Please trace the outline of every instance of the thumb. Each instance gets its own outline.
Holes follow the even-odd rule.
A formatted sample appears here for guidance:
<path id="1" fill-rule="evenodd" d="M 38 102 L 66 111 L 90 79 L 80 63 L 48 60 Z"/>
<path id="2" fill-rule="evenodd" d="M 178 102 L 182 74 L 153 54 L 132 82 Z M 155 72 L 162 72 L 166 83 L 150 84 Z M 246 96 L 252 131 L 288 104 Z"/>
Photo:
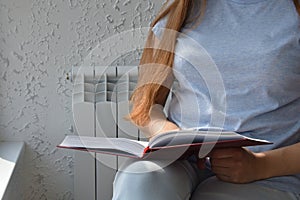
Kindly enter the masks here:
<path id="1" fill-rule="evenodd" d="M 206 169 L 211 170 L 211 166 L 210 157 L 205 157 L 203 158 L 198 158 L 197 163 L 197 167 L 200 169 Z"/>

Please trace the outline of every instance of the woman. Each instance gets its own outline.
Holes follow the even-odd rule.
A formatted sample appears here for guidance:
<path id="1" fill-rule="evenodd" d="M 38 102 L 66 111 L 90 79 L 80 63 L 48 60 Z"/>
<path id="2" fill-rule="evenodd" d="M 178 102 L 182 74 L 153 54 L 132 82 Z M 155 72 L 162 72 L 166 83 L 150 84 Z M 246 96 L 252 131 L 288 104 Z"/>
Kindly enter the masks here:
<path id="1" fill-rule="evenodd" d="M 203 169 L 203 161 L 198 159 L 198 169 L 192 158 L 170 164 L 165 161 L 132 161 L 116 174 L 114 185 L 114 199 L 138 200 L 143 199 L 288 199 L 300 199 L 300 35 L 300 9 L 298 0 L 221 0 L 217 1 L 175 0 L 166 4 L 160 14 L 153 23 L 141 60 L 138 86 L 132 97 L 133 108 L 130 116 L 132 121 L 150 138 L 169 130 L 197 127 L 221 126 L 225 130 L 236 131 L 247 136 L 270 140 L 274 144 L 256 147 L 216 149 L 209 153 L 211 173 L 208 169 Z M 167 118 L 162 110 L 174 79 L 179 85 L 172 94 Z"/>

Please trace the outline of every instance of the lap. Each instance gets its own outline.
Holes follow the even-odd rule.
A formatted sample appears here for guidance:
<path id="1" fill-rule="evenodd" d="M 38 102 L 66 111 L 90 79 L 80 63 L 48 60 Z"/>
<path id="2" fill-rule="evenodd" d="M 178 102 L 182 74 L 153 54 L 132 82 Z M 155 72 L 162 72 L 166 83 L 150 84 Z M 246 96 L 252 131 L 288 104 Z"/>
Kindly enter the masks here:
<path id="1" fill-rule="evenodd" d="M 139 199 L 150 200 L 154 199 L 159 200 L 173 199 L 171 200 L 220 200 L 239 200 L 266 199 L 279 200 L 283 199 L 288 200 L 300 200 L 292 194 L 276 190 L 253 183 L 245 184 L 234 184 L 221 181 L 214 177 L 206 178 L 210 175 L 208 173 L 198 169 L 192 164 L 187 161 L 178 161 L 171 163 L 167 161 L 158 161 L 132 160 L 124 164 L 118 172 L 115 178 L 113 200 L 141 200 Z"/>

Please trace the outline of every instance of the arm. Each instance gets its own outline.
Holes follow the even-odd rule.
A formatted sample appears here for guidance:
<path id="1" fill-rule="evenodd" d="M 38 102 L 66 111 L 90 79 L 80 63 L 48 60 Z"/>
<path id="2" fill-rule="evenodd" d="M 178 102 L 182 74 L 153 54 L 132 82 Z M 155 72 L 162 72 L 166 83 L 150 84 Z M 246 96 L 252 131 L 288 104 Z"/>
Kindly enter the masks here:
<path id="1" fill-rule="evenodd" d="M 266 170 L 263 174 L 262 172 L 260 176 L 263 178 L 267 178 L 277 176 L 289 175 L 294 174 L 300 173 L 300 143 L 296 143 L 296 144 L 278 149 L 273 150 L 262 153 L 257 153 L 257 157 L 260 162 L 261 167 L 265 167 L 269 170 Z"/>
<path id="2" fill-rule="evenodd" d="M 277 149 L 259 153 L 254 153 L 244 148 L 239 148 L 217 149 L 211 152 L 210 157 L 211 158 L 212 170 L 216 175 L 220 179 L 224 181 L 236 183 L 245 183 L 254 181 L 273 177 L 278 176 L 290 175 L 300 173 L 300 143 L 296 143 L 296 144 L 289 146 Z"/>

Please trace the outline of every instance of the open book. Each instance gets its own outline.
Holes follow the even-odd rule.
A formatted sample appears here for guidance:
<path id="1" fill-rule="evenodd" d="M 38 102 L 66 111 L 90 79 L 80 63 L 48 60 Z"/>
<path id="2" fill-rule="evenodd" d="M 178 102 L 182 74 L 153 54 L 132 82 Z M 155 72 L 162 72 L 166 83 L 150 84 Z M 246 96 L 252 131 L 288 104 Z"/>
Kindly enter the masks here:
<path id="1" fill-rule="evenodd" d="M 65 148 L 77 150 L 90 151 L 98 153 L 110 154 L 114 155 L 145 159 L 180 159 L 189 157 L 193 154 L 197 154 L 202 150 L 202 155 L 207 153 L 214 148 L 237 147 L 259 145 L 272 144 L 268 141 L 246 137 L 234 132 L 223 131 L 219 130 L 210 130 L 188 129 L 186 130 L 172 131 L 157 135 L 150 140 L 150 142 L 140 141 L 123 138 L 90 137 L 70 135 L 66 136 L 60 145 L 57 146 L 60 148 Z"/>

